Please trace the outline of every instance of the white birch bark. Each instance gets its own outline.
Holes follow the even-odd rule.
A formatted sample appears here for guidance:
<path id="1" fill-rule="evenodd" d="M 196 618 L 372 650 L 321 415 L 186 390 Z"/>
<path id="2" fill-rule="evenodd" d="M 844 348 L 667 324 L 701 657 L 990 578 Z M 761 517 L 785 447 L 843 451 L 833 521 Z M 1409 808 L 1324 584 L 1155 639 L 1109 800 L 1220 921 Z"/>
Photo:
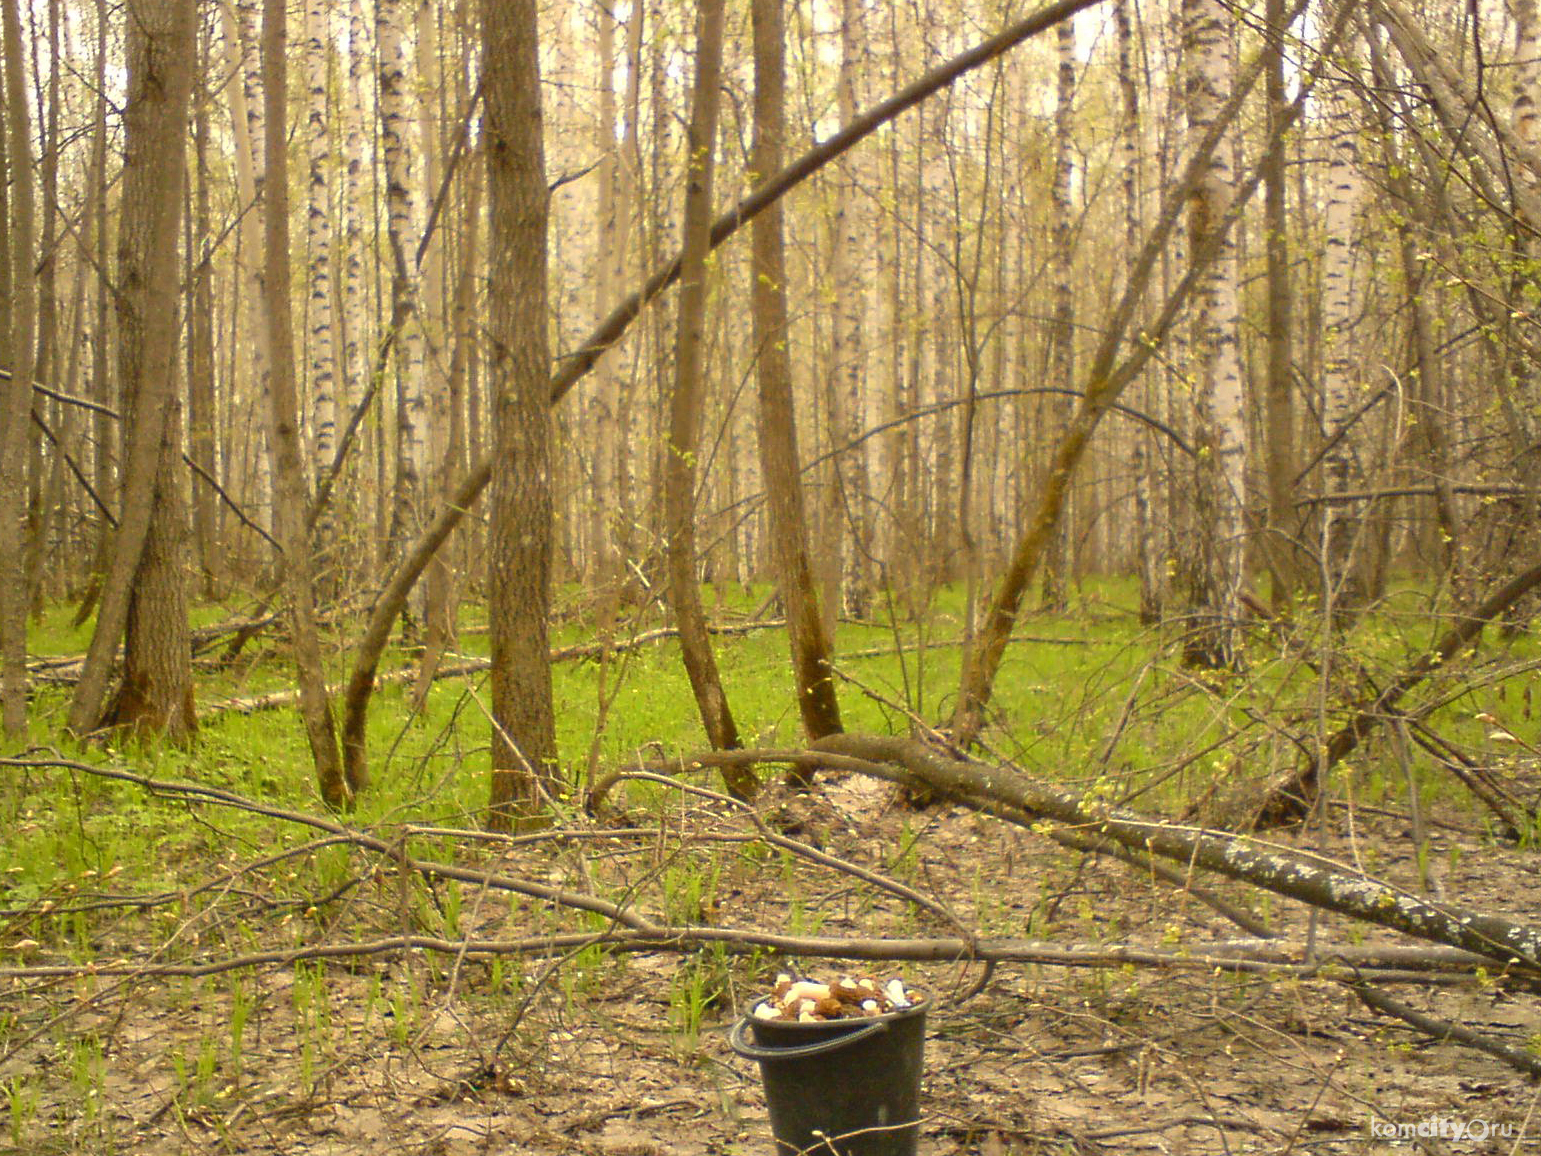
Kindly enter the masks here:
<path id="1" fill-rule="evenodd" d="M 1323 366 L 1323 436 L 1329 440 L 1321 458 L 1326 498 L 1359 488 L 1360 472 L 1356 452 L 1357 440 L 1349 428 L 1360 392 L 1350 328 L 1355 312 L 1354 257 L 1353 236 L 1355 219 L 1362 192 L 1357 140 L 1351 109 L 1340 93 L 1326 103 L 1328 166 L 1322 282 Z M 1324 576 L 1335 615 L 1353 611 L 1360 597 L 1351 578 L 1354 532 L 1357 522 L 1354 509 L 1331 500 L 1323 507 L 1321 529 Z"/>
<path id="2" fill-rule="evenodd" d="M 363 398 L 369 346 L 366 330 L 363 213 L 366 194 L 363 93 L 368 66 L 368 40 L 362 0 L 348 0 L 348 55 L 342 105 L 344 120 L 344 162 L 342 176 L 344 251 L 341 297 L 343 332 L 342 359 L 342 400 L 349 417 Z"/>
<path id="3" fill-rule="evenodd" d="M 1185 651 L 1188 660 L 1202 665 L 1231 666 L 1237 661 L 1236 630 L 1243 565 L 1243 518 L 1246 427 L 1243 418 L 1238 336 L 1239 308 L 1234 240 L 1227 229 L 1218 256 L 1196 286 L 1193 348 L 1196 424 L 1199 464 L 1195 493 L 1199 508 L 1198 530 L 1204 548 L 1193 576 L 1192 605 L 1197 622 Z M 1190 142 L 1196 142 L 1208 131 L 1229 96 L 1233 78 L 1232 19 L 1219 0 L 1184 0 L 1188 132 Z M 1190 251 L 1196 251 L 1221 225 L 1236 184 L 1229 147 L 1218 147 L 1190 199 Z"/>
<path id="4" fill-rule="evenodd" d="M 309 368 L 312 477 L 320 479 L 330 467 L 335 445 L 336 415 L 336 360 L 334 342 L 334 298 L 332 289 L 333 235 L 330 198 L 331 154 L 327 83 L 330 37 L 328 0 L 306 0 L 303 45 L 304 82 L 307 93 L 305 108 L 305 138 L 308 175 L 307 214 L 308 283 L 309 289 L 308 320 L 310 333 Z"/>
<path id="5" fill-rule="evenodd" d="M 378 57 L 379 153 L 386 184 L 385 204 L 392 273 L 392 320 L 399 326 L 396 338 L 397 390 L 395 479 L 391 520 L 392 555 L 398 543 L 411 536 L 421 515 L 426 457 L 426 404 L 423 383 L 424 348 L 415 271 L 417 204 L 412 158 L 406 141 L 411 130 L 411 97 L 408 90 L 405 28 L 408 14 L 401 0 L 376 0 L 376 29 Z"/>
<path id="6" fill-rule="evenodd" d="M 832 323 L 830 371 L 836 421 L 831 440 L 853 446 L 835 458 L 831 530 L 826 539 L 824 606 L 826 636 L 833 642 L 841 610 L 864 614 L 868 583 L 866 561 L 871 549 L 871 530 L 866 508 L 868 481 L 866 442 L 857 443 L 865 423 L 864 372 L 866 357 L 863 321 L 867 306 L 867 272 L 862 239 L 870 233 L 863 209 L 861 159 L 849 152 L 837 163 L 830 268 Z M 856 117 L 864 39 L 862 0 L 842 0 L 840 30 L 841 58 L 836 90 L 838 121 L 845 125 Z"/>
<path id="7" fill-rule="evenodd" d="M 1119 151 L 1122 168 L 1123 229 L 1125 249 L 1125 284 L 1133 272 L 1140 244 L 1140 99 L 1135 75 L 1132 0 L 1116 0 L 1114 11 L 1120 108 Z M 1152 489 L 1152 463 L 1149 451 L 1150 435 L 1143 429 L 1134 429 L 1130 437 L 1130 472 L 1133 480 L 1135 512 L 1134 555 L 1140 590 L 1140 616 L 1143 624 L 1152 625 L 1160 619 L 1161 581 L 1158 563 Z M 1156 400 L 1152 375 L 1146 377 L 1142 390 L 1144 407 L 1152 409 Z"/>
<path id="8" fill-rule="evenodd" d="M 1534 148 L 1541 143 L 1541 24 L 1538 20 L 1537 0 L 1512 0 L 1510 5 L 1516 29 L 1516 51 L 1513 63 L 1515 92 L 1514 105 L 1514 125 L 1519 138 Z"/>

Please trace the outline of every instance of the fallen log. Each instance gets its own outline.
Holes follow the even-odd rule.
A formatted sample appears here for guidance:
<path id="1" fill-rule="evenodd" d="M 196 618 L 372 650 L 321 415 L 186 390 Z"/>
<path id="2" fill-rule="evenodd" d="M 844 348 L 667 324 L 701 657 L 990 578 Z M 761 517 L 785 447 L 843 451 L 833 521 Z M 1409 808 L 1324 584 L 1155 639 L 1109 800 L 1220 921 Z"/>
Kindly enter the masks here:
<path id="1" fill-rule="evenodd" d="M 1127 847 L 1235 879 L 1306 904 L 1482 956 L 1507 967 L 1517 963 L 1541 970 L 1541 929 L 1512 919 L 1452 904 L 1427 901 L 1387 882 L 1315 855 L 1279 847 L 1233 833 L 1154 820 L 1111 806 L 1092 792 L 1079 794 L 1037 780 L 1010 766 L 994 766 L 940 753 L 912 739 L 848 734 L 829 736 L 814 743 L 807 759 L 816 765 L 821 753 L 839 756 L 845 769 L 857 769 L 850 760 L 866 762 L 865 773 L 908 785 L 923 785 L 935 794 L 1030 828 L 1047 818 L 1083 833 L 1104 838 Z"/>

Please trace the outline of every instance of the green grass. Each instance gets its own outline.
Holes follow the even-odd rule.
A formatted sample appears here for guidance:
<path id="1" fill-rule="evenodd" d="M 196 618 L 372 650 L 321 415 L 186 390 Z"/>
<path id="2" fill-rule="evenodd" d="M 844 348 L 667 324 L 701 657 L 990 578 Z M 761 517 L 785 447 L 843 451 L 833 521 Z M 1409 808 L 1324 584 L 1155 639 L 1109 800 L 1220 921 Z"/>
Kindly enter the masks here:
<path id="1" fill-rule="evenodd" d="M 1037 772 L 1156 810 L 1171 810 L 1226 776 L 1253 775 L 1301 757 L 1295 740 L 1312 738 L 1322 691 L 1320 673 L 1299 654 L 1260 636 L 1249 643 L 1246 674 L 1198 676 L 1178 666 L 1168 635 L 1138 625 L 1129 583 L 1089 583 L 1065 615 L 1024 615 L 995 685 L 993 744 Z M 249 816 L 147 797 L 136 789 L 50 769 L 11 770 L 0 787 L 0 817 L 12 835 L 0 845 L 0 903 L 11 910 L 100 890 L 109 874 L 123 874 L 143 890 L 176 887 L 184 866 L 300 843 L 311 835 Z M 405 821 L 471 827 L 484 800 L 489 729 L 485 675 L 436 683 L 422 714 L 410 713 L 410 691 L 399 683 L 379 688 L 373 700 L 369 738 L 372 785 L 352 819 L 362 825 Z M 946 720 L 962 657 L 959 646 L 920 647 L 919 640 L 952 641 L 962 636 L 962 592 L 945 588 L 930 601 L 925 621 L 839 627 L 838 668 L 888 703 L 843 683 L 839 695 L 847 730 L 903 733 L 910 723 L 896 704 L 933 723 Z M 155 777 L 193 780 L 292 809 L 319 809 L 309 754 L 296 714 L 288 709 L 251 714 L 205 712 L 197 743 L 187 751 L 151 744 L 111 753 L 94 748 L 66 752 L 86 760 L 120 759 Z M 609 767 L 655 750 L 686 752 L 702 745 L 701 729 L 673 640 L 615 657 L 603 678 L 615 698 L 599 740 L 600 764 Z M 1449 739 L 1502 760 L 1522 760 L 1525 751 L 1494 745 L 1477 713 L 1488 712 L 1525 734 L 1541 645 L 1524 636 L 1489 640 L 1476 658 L 1455 663 L 1412 697 L 1439 703 L 1429 722 Z M 1421 652 L 1443 627 L 1428 617 L 1422 591 L 1401 590 L 1339 646 L 1327 695 L 1327 731 L 1341 724 L 1345 710 Z M 783 631 L 715 639 L 723 680 L 746 745 L 793 746 L 800 740 Z M 575 784 L 594 737 L 602 673 L 597 661 L 561 662 L 554 671 L 559 743 Z M 257 641 L 240 669 L 198 675 L 202 702 L 290 685 L 291 670 L 281 655 Z M 1378 740 L 1350 759 L 1361 802 L 1392 803 L 1405 794 L 1405 775 Z M 31 636 L 37 654 L 80 653 L 89 639 L 68 624 L 70 607 L 47 612 Z M 292 881 L 296 899 L 319 892 L 353 868 L 346 852 L 309 856 Z M 33 738 L 56 734 L 66 703 L 65 690 L 47 686 L 35 701 Z M 1420 793 L 1430 806 L 1463 797 L 1449 776 L 1416 757 Z M 768 590 L 732 591 L 717 613 L 747 616 L 765 601 Z M 52 934 L 82 956 L 92 952 L 90 935 L 61 919 Z M 555 630 L 555 646 L 588 639 L 591 624 L 574 614 Z M 333 677 L 342 678 L 352 654 L 335 637 L 330 641 Z M 487 636 L 467 631 L 458 652 L 485 653 Z M 467 604 L 462 623 L 479 625 L 481 609 Z M 221 618 L 219 607 L 201 607 L 200 620 Z"/>

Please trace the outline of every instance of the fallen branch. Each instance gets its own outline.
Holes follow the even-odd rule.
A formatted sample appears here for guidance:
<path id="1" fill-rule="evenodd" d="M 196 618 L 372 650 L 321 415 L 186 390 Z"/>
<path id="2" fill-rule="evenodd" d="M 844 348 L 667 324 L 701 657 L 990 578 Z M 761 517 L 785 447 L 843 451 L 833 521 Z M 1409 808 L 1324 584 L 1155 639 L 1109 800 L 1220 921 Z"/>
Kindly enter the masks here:
<path id="1" fill-rule="evenodd" d="M 1434 903 L 1323 857 L 1277 847 L 1231 833 L 1152 820 L 1111 806 L 1093 795 L 1080 795 L 1037 781 L 1014 767 L 987 765 L 943 755 L 909 739 L 836 734 L 813 743 L 813 750 L 872 761 L 871 774 L 907 785 L 919 783 L 942 796 L 1025 826 L 1045 817 L 1134 849 L 1242 881 L 1319 908 L 1403 932 L 1414 937 L 1464 949 L 1509 966 L 1518 962 L 1541 970 L 1541 929 L 1507 918 L 1451 904 Z"/>
<path id="2" fill-rule="evenodd" d="M 291 688 L 243 698 L 224 700 L 199 707 L 203 715 L 231 711 L 249 714 L 291 706 L 298 702 L 298 691 Z M 489 658 L 472 658 L 456 663 L 436 667 L 431 676 L 433 681 L 474 675 L 491 669 Z M 633 651 L 651 643 L 676 636 L 675 628 L 667 627 L 648 631 L 611 643 L 608 648 L 612 654 Z M 549 656 L 551 663 L 599 658 L 606 646 L 602 643 L 585 643 L 552 649 Z M 712 626 L 708 626 L 709 633 L 716 635 L 738 635 L 785 626 L 785 621 L 778 619 Z M 410 667 L 374 676 L 376 686 L 414 681 L 422 674 L 418 668 Z M 345 688 L 341 683 L 327 688 L 330 695 L 341 694 Z"/>
<path id="3" fill-rule="evenodd" d="M 396 935 L 356 942 L 312 944 L 300 947 L 251 952 L 202 962 L 156 963 L 123 959 L 79 963 L 0 967 L 0 980 L 43 980 L 79 977 L 198 978 L 251 968 L 288 966 L 303 961 L 356 958 L 419 951 L 476 960 L 515 955 L 537 957 L 559 955 L 596 944 L 616 953 L 692 952 L 711 945 L 734 955 L 762 954 L 767 950 L 785 956 L 877 962 L 953 963 L 958 961 L 1003 962 L 1081 968 L 1138 966 L 1178 971 L 1266 974 L 1352 983 L 1368 980 L 1458 987 L 1490 981 L 1437 956 L 1425 961 L 1402 958 L 1385 967 L 1375 962 L 1375 950 L 1349 947 L 1325 952 L 1317 963 L 1301 962 L 1272 947 L 1219 944 L 1200 950 L 1156 950 L 1132 945 L 1084 944 L 1061 945 L 1037 940 L 1009 939 L 968 941 L 960 938 L 872 938 L 786 935 L 749 928 L 688 925 L 663 927 L 645 935 L 629 931 L 578 932 L 499 939 L 452 939 L 423 935 Z"/>
<path id="4" fill-rule="evenodd" d="M 1527 1050 L 1510 1046 L 1489 1038 L 1463 1026 L 1426 1015 L 1362 982 L 1350 984 L 1355 994 L 1370 1008 L 1398 1019 L 1440 1042 L 1453 1041 L 1492 1056 L 1534 1079 L 1541 1079 L 1541 1059 Z"/>

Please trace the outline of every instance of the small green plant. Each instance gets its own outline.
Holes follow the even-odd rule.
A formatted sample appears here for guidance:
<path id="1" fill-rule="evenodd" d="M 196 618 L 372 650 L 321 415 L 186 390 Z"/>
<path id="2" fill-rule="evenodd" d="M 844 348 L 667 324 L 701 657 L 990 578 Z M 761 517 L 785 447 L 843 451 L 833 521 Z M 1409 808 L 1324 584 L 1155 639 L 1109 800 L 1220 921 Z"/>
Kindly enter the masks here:
<path id="1" fill-rule="evenodd" d="M 29 1124 L 36 1115 L 39 1097 L 38 1090 L 30 1079 L 18 1076 L 13 1078 L 5 1085 L 7 1096 L 8 1114 L 12 1146 L 18 1151 L 23 1150 L 23 1137 Z"/>
<path id="2" fill-rule="evenodd" d="M 390 1000 L 391 1032 L 393 1040 L 398 1047 L 405 1048 L 413 1037 L 416 1030 L 420 1007 L 420 995 L 415 974 L 409 972 L 405 983 L 396 985 Z"/>
<path id="3" fill-rule="evenodd" d="M 669 1021 L 677 1049 L 684 1055 L 693 1055 L 698 1049 L 701 1029 L 707 1010 L 718 1005 L 729 987 L 730 970 L 727 956 L 721 945 L 713 945 L 710 949 L 685 961 L 674 977 L 669 994 Z"/>
<path id="4" fill-rule="evenodd" d="M 711 907 L 715 906 L 721 867 L 715 858 L 706 863 L 687 857 L 681 857 L 668 864 L 662 875 L 663 909 L 666 920 L 674 924 L 701 923 L 706 917 Z"/>
<path id="5" fill-rule="evenodd" d="M 70 1048 L 71 1062 L 71 1083 L 81 1102 L 83 1122 L 89 1125 L 96 1120 L 102 1100 L 104 1081 L 104 1067 L 101 1041 L 93 1034 L 88 1034 L 72 1040 Z"/>
<path id="6" fill-rule="evenodd" d="M 230 995 L 229 1046 L 232 1076 L 238 1085 L 244 1073 L 244 1049 L 245 1031 L 253 1006 L 253 1002 L 244 979 L 238 976 L 231 981 Z"/>

